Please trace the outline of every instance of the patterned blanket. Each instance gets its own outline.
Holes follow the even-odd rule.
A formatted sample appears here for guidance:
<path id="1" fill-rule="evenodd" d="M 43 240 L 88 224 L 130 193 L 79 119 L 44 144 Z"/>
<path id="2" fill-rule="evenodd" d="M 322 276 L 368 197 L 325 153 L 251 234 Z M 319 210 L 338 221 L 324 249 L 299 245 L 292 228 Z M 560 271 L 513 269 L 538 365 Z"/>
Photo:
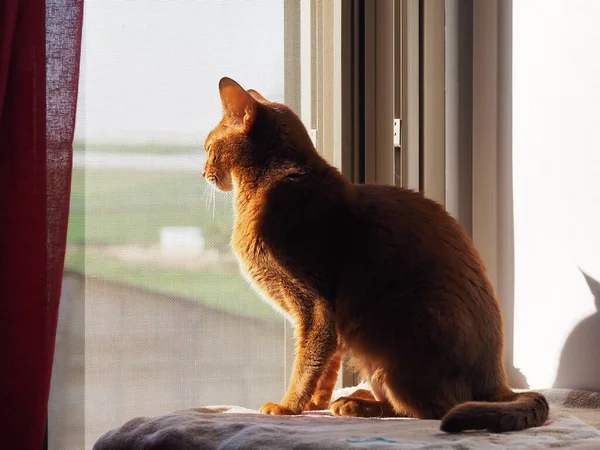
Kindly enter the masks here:
<path id="1" fill-rule="evenodd" d="M 136 418 L 102 436 L 94 446 L 93 450 L 124 450 L 161 449 L 184 450 L 209 449 L 432 449 L 456 449 L 467 450 L 503 448 L 510 449 L 528 448 L 541 449 L 551 448 L 600 449 L 600 393 L 560 389 L 542 390 L 551 405 L 550 418 L 544 426 L 517 432 L 499 434 L 484 432 L 471 432 L 456 434 L 442 433 L 439 429 L 439 421 L 394 418 L 376 419 L 344 418 L 331 416 L 327 411 L 305 413 L 295 416 L 269 416 L 258 414 L 257 411 L 234 406 L 216 406 L 178 411 L 152 418 Z M 335 396 L 345 395 L 344 390 L 339 390 Z"/>

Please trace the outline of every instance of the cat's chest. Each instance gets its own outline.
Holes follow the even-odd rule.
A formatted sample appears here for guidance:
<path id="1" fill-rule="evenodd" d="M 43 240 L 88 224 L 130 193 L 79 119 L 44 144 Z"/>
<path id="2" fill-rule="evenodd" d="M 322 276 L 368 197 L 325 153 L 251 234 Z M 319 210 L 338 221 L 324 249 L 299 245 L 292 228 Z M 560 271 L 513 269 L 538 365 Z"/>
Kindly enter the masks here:
<path id="1" fill-rule="evenodd" d="M 282 268 L 264 242 L 258 234 L 254 232 L 248 224 L 236 223 L 232 237 L 232 247 L 239 264 L 240 270 L 245 277 L 264 290 L 273 291 L 275 286 L 278 284 L 278 280 L 285 276 Z"/>
<path id="2" fill-rule="evenodd" d="M 281 313 L 292 323 L 296 323 L 293 305 L 290 305 L 286 298 L 285 291 L 282 287 L 282 280 L 288 277 L 259 237 L 251 232 L 250 227 L 235 224 L 232 239 L 232 247 L 237 259 L 241 274 L 260 297 Z"/>

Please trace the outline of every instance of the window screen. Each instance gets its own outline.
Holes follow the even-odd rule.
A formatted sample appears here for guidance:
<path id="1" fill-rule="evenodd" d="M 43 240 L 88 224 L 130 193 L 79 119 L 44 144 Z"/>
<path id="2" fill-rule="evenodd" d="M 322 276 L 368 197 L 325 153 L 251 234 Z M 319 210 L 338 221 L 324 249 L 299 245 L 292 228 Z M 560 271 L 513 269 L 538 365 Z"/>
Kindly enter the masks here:
<path id="1" fill-rule="evenodd" d="M 229 403 L 257 409 L 266 401 L 278 401 L 285 392 L 294 358 L 291 327 L 250 289 L 241 276 L 229 243 L 233 222 L 232 195 L 213 191 L 200 175 L 204 161 L 203 139 L 221 118 L 218 80 L 225 75 L 271 100 L 290 104 L 304 118 L 321 151 L 332 138 L 333 125 L 314 118 L 327 118 L 333 103 L 333 36 L 327 21 L 333 20 L 333 2 L 267 0 L 245 1 L 226 0 L 188 1 L 86 1 L 84 21 L 79 100 L 75 135 L 70 224 L 49 409 L 49 446 L 51 450 L 90 448 L 100 435 L 138 416 L 152 416 L 179 409 Z M 333 158 L 334 148 L 328 144 L 325 156 Z M 326 123 L 320 142 L 317 128 Z"/>

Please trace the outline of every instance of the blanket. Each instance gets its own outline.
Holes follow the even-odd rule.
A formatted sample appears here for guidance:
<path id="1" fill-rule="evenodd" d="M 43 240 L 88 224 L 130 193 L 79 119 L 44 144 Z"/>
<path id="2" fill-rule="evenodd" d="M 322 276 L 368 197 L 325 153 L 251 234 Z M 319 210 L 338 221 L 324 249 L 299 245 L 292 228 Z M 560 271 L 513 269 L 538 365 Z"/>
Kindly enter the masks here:
<path id="1" fill-rule="evenodd" d="M 600 449 L 600 393 L 560 389 L 541 390 L 546 396 L 551 406 L 550 418 L 544 426 L 511 433 L 470 432 L 455 434 L 447 434 L 439 431 L 439 421 L 396 418 L 369 419 L 334 417 L 326 411 L 308 412 L 295 416 L 271 416 L 259 414 L 255 411 L 236 406 L 223 405 L 177 411 L 152 418 L 141 417 L 131 420 L 120 427 L 107 433 L 98 440 L 92 450 L 124 450 L 161 449 L 184 450 L 209 449 L 425 449 L 454 449 L 469 450 L 503 448 L 509 449 L 528 448 L 540 449 L 562 447 L 583 450 Z M 345 391 L 337 391 L 336 396 L 345 395 Z"/>

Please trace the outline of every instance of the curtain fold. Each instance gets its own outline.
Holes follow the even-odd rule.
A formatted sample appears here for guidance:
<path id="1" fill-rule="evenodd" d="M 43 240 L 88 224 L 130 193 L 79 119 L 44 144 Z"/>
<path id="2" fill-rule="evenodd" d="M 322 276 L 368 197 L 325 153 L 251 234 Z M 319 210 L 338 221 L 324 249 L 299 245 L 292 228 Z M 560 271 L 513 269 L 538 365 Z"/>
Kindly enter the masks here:
<path id="1" fill-rule="evenodd" d="M 44 435 L 63 267 L 68 215 L 73 133 L 77 93 L 83 2 L 79 0 L 1 0 L 0 5 L 0 428 L 8 431 L 0 433 L 0 448 L 23 449 L 41 449 Z"/>

